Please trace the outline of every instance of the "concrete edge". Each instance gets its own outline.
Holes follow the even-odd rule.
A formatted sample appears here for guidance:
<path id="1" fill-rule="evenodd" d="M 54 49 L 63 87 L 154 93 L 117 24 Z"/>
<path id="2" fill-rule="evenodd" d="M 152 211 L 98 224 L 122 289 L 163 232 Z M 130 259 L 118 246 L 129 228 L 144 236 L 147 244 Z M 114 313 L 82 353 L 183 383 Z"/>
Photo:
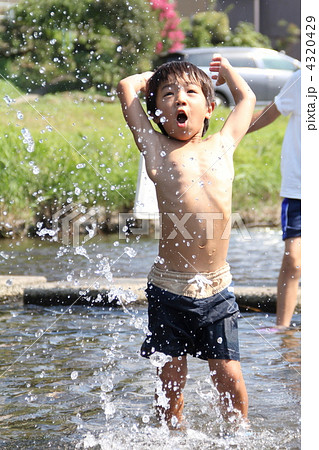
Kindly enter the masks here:
<path id="1" fill-rule="evenodd" d="M 125 305 L 146 305 L 146 299 L 144 291 L 146 285 L 146 279 L 142 278 L 129 279 L 125 278 L 114 278 L 110 284 L 104 280 L 100 281 L 94 280 L 82 280 L 80 286 L 75 286 L 74 283 L 64 282 L 48 282 L 45 277 L 9 276 L 0 276 L 0 304 L 5 304 L 9 305 L 14 303 L 24 305 L 55 306 L 68 306 L 72 305 L 83 306 L 110 307 L 117 307 L 122 303 Z M 261 287 L 235 286 L 235 292 L 241 312 L 263 312 L 276 313 L 276 287 Z M 301 294 L 299 290 L 297 309 L 299 312 L 301 304 Z"/>

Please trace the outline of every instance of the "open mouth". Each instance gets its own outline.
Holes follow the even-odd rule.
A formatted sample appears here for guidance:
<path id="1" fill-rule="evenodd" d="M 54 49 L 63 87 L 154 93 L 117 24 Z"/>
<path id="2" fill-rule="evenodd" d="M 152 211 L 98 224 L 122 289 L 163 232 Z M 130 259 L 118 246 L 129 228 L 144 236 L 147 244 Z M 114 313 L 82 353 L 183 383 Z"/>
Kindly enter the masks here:
<path id="1" fill-rule="evenodd" d="M 183 112 L 182 112 L 178 114 L 177 117 L 177 122 L 180 124 L 184 124 L 187 120 L 187 115 Z"/>

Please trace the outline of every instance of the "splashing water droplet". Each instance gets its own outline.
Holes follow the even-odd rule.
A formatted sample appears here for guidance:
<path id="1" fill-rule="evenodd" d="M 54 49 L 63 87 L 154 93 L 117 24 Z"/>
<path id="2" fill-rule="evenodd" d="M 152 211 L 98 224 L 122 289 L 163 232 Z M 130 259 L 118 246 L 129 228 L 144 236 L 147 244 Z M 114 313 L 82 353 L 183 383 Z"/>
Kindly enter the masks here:
<path id="1" fill-rule="evenodd" d="M 137 253 L 136 252 L 133 248 L 129 247 L 125 247 L 124 250 L 125 253 L 131 258 L 135 257 Z"/>
<path id="2" fill-rule="evenodd" d="M 34 141 L 30 132 L 27 128 L 22 128 L 21 131 L 23 138 L 24 138 L 22 142 L 27 144 L 27 150 L 30 154 L 31 153 L 34 151 Z"/>
<path id="3" fill-rule="evenodd" d="M 44 331 L 41 329 L 40 329 L 35 333 L 35 337 L 38 338 L 39 338 L 43 335 Z"/>
<path id="4" fill-rule="evenodd" d="M 77 246 L 79 247 L 75 247 L 74 252 L 75 255 L 80 255 L 86 257 L 88 259 L 90 259 L 85 248 L 82 246 Z"/>
<path id="5" fill-rule="evenodd" d="M 71 375 L 71 379 L 74 380 L 76 380 L 78 377 L 78 372 L 76 371 L 72 371 Z"/>
<path id="6" fill-rule="evenodd" d="M 159 352 L 156 352 L 152 354 L 149 359 L 150 359 L 151 364 L 155 366 L 155 367 L 162 368 L 167 362 L 171 362 L 172 361 L 172 357 L 163 353 Z"/>
<path id="7" fill-rule="evenodd" d="M 9 107 L 14 101 L 15 100 L 13 100 L 7 95 L 6 94 L 3 98 L 3 99 L 6 103 Z"/>
<path id="8" fill-rule="evenodd" d="M 163 265 L 165 261 L 164 258 L 159 257 L 161 256 L 156 256 L 155 260 L 154 258 L 154 263 L 158 263 L 162 265 L 162 263 Z"/>
<path id="9" fill-rule="evenodd" d="M 137 329 L 142 329 L 143 327 L 143 319 L 141 318 L 137 318 L 134 323 L 134 327 Z"/>
<path id="10" fill-rule="evenodd" d="M 113 389 L 113 383 L 111 379 L 108 379 L 104 381 L 103 382 L 101 385 L 101 390 L 104 392 L 111 392 Z"/>
<path id="11" fill-rule="evenodd" d="M 142 422 L 145 423 L 149 423 L 150 419 L 151 418 L 147 415 L 145 413 L 142 417 Z"/>

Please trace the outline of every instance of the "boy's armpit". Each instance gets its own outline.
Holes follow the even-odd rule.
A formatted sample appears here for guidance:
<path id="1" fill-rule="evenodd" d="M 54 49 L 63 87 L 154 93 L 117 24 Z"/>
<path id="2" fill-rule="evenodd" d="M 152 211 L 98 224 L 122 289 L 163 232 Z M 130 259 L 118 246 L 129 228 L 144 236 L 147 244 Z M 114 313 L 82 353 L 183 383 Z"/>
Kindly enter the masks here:
<path id="1" fill-rule="evenodd" d="M 230 134 L 226 133 L 222 134 L 221 132 L 221 139 L 222 155 L 225 156 L 228 154 L 232 155 L 237 145 L 234 140 L 232 136 Z"/>

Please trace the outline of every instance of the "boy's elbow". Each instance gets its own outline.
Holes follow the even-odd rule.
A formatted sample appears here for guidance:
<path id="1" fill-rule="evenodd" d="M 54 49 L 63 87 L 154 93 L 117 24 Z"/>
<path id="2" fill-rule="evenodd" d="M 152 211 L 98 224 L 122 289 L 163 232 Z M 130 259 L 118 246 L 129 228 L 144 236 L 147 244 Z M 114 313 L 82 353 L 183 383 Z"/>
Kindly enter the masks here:
<path id="1" fill-rule="evenodd" d="M 249 105 L 249 106 L 252 111 L 252 113 L 254 109 L 256 104 L 256 96 L 252 90 L 250 90 L 247 92 L 246 99 L 246 104 Z"/>
<path id="2" fill-rule="evenodd" d="M 124 86 L 123 79 L 122 80 L 121 79 L 117 85 L 117 87 L 116 91 L 118 96 L 120 96 L 121 93 L 123 93 Z"/>
<path id="3" fill-rule="evenodd" d="M 247 98 L 254 106 L 256 103 L 256 96 L 254 92 L 250 89 L 249 89 L 247 93 Z"/>
<path id="4" fill-rule="evenodd" d="M 252 91 L 254 106 L 256 103 L 256 96 Z"/>

